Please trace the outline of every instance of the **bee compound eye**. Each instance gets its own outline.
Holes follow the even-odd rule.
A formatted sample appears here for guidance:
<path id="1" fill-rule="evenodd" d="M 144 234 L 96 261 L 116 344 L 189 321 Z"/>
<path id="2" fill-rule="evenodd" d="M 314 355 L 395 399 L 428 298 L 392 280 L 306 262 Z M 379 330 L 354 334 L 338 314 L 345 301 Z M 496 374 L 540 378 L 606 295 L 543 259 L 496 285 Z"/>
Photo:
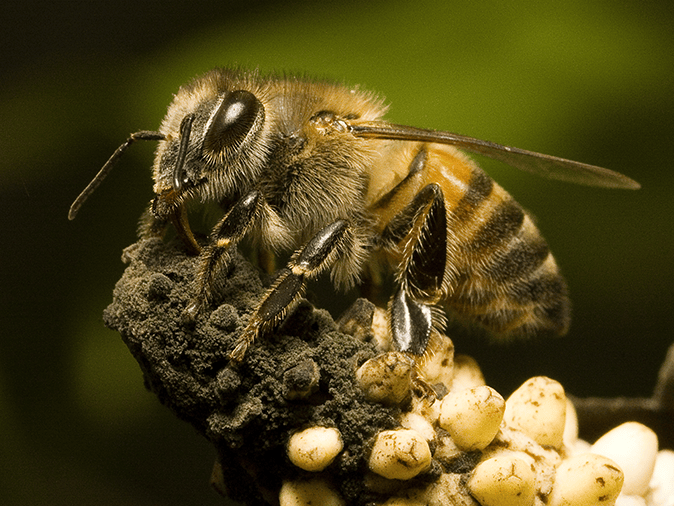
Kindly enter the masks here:
<path id="1" fill-rule="evenodd" d="M 253 127 L 256 121 L 265 112 L 261 103 L 251 92 L 243 90 L 237 90 L 228 94 L 215 113 L 204 139 L 204 148 L 216 152 L 221 151 L 227 147 L 237 145 L 243 140 Z"/>

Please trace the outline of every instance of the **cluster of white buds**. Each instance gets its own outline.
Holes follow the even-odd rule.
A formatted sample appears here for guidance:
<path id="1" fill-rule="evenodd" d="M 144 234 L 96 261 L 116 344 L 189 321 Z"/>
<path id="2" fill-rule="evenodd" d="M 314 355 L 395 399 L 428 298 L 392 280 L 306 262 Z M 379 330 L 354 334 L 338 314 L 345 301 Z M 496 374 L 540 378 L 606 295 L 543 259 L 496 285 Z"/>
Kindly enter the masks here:
<path id="1" fill-rule="evenodd" d="M 377 503 L 384 506 L 458 505 L 487 506 L 669 506 L 674 505 L 674 451 L 659 450 L 656 433 L 640 423 L 630 422 L 613 429 L 592 445 L 579 439 L 576 413 L 561 384 L 552 379 L 540 376 L 529 379 L 506 399 L 484 383 L 483 375 L 474 360 L 455 355 L 451 341 L 445 336 L 427 360 L 416 363 L 404 354 L 390 350 L 363 363 L 355 372 L 358 385 L 369 402 L 405 406 L 397 429 L 380 431 L 372 441 L 364 479 L 368 489 L 387 500 Z M 330 476 L 322 472 L 344 448 L 338 429 L 314 427 L 297 433 L 290 438 L 287 449 L 290 462 L 303 469 L 317 472 L 314 479 L 285 482 L 280 495 L 280 506 L 302 506 L 312 504 L 345 505 L 344 501 L 330 484 Z M 424 388 L 444 393 L 441 398 L 419 394 Z M 432 473 L 434 479 L 422 479 Z"/>

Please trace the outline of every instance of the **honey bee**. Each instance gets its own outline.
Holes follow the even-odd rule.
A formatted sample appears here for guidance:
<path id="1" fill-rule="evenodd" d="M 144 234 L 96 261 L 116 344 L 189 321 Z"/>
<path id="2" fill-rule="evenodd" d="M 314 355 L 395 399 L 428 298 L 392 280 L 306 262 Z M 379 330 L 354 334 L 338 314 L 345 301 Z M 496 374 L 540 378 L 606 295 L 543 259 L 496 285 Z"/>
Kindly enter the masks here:
<path id="1" fill-rule="evenodd" d="M 215 69 L 179 88 L 158 131 L 136 131 L 120 146 L 73 204 L 68 215 L 71 220 L 129 146 L 140 139 L 158 141 L 153 170 L 155 196 L 141 221 L 140 237 L 160 236 L 171 223 L 189 251 L 200 257 L 192 297 L 185 314 L 192 319 L 215 299 L 217 274 L 228 261 L 230 250 L 248 235 L 260 249 L 275 252 L 295 250 L 258 305 L 229 357 L 240 362 L 257 335 L 274 327 L 302 295 L 308 282 L 328 270 L 335 286 L 346 290 L 387 265 L 394 270 L 396 287 L 387 307 L 392 343 L 397 350 L 419 356 L 425 353 L 431 336 L 445 325 L 444 311 L 481 326 L 497 337 L 506 338 L 541 333 L 564 334 L 569 326 L 569 303 L 566 284 L 546 243 L 530 217 L 514 199 L 459 149 L 490 157 L 518 168 L 559 180 L 611 188 L 637 189 L 640 185 L 628 177 L 603 168 L 445 132 L 391 124 L 383 119 L 387 107 L 374 94 L 334 83 L 234 69 Z M 194 238 L 185 205 L 194 201 L 219 203 L 225 212 L 203 246 Z"/>

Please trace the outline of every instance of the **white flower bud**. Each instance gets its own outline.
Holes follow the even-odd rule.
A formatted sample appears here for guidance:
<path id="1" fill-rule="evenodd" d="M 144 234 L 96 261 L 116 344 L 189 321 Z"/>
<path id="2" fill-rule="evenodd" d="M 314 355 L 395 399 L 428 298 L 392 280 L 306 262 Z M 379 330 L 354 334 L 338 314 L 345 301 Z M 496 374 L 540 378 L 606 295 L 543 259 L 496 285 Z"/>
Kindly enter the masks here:
<path id="1" fill-rule="evenodd" d="M 501 395 L 489 386 L 481 386 L 457 392 L 452 391 L 444 397 L 441 406 L 439 424 L 443 429 L 447 430 L 458 447 L 467 451 L 484 449 L 496 436 L 503 418 L 505 407 L 505 402 Z"/>
<path id="2" fill-rule="evenodd" d="M 548 498 L 548 506 L 595 506 L 599 503 L 603 506 L 613 506 L 621 490 L 624 478 L 621 469 L 611 460 L 603 456 L 591 453 L 578 455 L 565 460 L 558 466 L 552 491 Z"/>
<path id="3" fill-rule="evenodd" d="M 288 442 L 287 451 L 288 456 L 293 464 L 307 471 L 321 471 L 331 464 L 334 459 L 343 448 L 343 444 L 340 432 L 336 428 L 315 427 L 311 427 L 293 435 Z"/>
<path id="4" fill-rule="evenodd" d="M 566 398 L 563 387 L 558 382 L 546 377 L 540 376 L 529 379 L 521 386 L 507 399 L 504 419 L 508 425 L 520 430 L 543 446 L 549 446 L 559 450 L 562 446 L 566 415 Z"/>
<path id="5" fill-rule="evenodd" d="M 533 506 L 535 494 L 535 474 L 530 464 L 513 454 L 507 454 L 482 461 L 474 470 L 468 484 L 469 491 L 482 506 Z"/>
<path id="6" fill-rule="evenodd" d="M 658 440 L 656 434 L 649 428 L 642 424 L 635 422 L 627 422 L 611 430 L 598 439 L 591 448 L 590 452 L 605 456 L 613 461 L 622 469 L 624 476 L 623 494 L 630 495 L 644 495 L 647 489 L 653 472 L 658 451 Z"/>
<path id="7" fill-rule="evenodd" d="M 415 431 L 407 429 L 381 431 L 377 436 L 369 460 L 369 469 L 385 478 L 405 480 L 413 478 L 430 467 L 431 463 L 431 454 L 429 446 L 425 438 Z"/>

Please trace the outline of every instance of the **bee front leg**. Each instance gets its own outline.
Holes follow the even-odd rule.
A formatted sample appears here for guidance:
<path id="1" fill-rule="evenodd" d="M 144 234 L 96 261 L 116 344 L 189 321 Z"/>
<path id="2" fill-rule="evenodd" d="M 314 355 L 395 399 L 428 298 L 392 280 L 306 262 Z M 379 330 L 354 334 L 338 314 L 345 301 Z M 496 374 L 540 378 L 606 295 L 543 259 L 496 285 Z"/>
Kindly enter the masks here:
<path id="1" fill-rule="evenodd" d="M 151 203 L 141 216 L 138 223 L 137 234 L 140 239 L 145 239 L 157 237 L 161 238 L 165 233 L 170 223 L 168 220 L 162 220 L 157 218 L 152 211 L 152 205 Z"/>
<path id="2" fill-rule="evenodd" d="M 212 300 L 216 285 L 217 274 L 222 266 L 229 262 L 229 254 L 230 248 L 239 242 L 257 221 L 267 205 L 260 191 L 254 189 L 237 201 L 222 219 L 218 223 L 213 230 L 209 244 L 202 249 L 200 263 L 195 278 L 196 288 L 194 297 L 185 310 L 185 317 L 188 321 L 193 320 L 201 309 Z"/>
<path id="3" fill-rule="evenodd" d="M 237 341 L 234 350 L 229 354 L 232 361 L 239 362 L 243 359 L 248 348 L 252 344 L 258 333 L 273 326 L 283 319 L 290 307 L 303 295 L 307 281 L 316 277 L 333 264 L 336 259 L 352 244 L 352 236 L 349 223 L 344 220 L 337 220 L 321 230 L 300 250 L 294 254 L 287 266 L 281 270 L 279 275 L 270 289 L 266 292 L 247 326 Z"/>
<path id="4" fill-rule="evenodd" d="M 432 333 L 437 326 L 441 325 L 443 318 L 441 311 L 434 306 L 442 297 L 447 258 L 447 221 L 443 194 L 439 185 L 433 183 L 425 186 L 405 208 L 391 220 L 382 233 L 382 239 L 389 243 L 403 243 L 403 253 L 398 275 L 399 287 L 389 304 L 390 325 L 393 343 L 397 350 L 419 356 L 424 355 Z"/>

